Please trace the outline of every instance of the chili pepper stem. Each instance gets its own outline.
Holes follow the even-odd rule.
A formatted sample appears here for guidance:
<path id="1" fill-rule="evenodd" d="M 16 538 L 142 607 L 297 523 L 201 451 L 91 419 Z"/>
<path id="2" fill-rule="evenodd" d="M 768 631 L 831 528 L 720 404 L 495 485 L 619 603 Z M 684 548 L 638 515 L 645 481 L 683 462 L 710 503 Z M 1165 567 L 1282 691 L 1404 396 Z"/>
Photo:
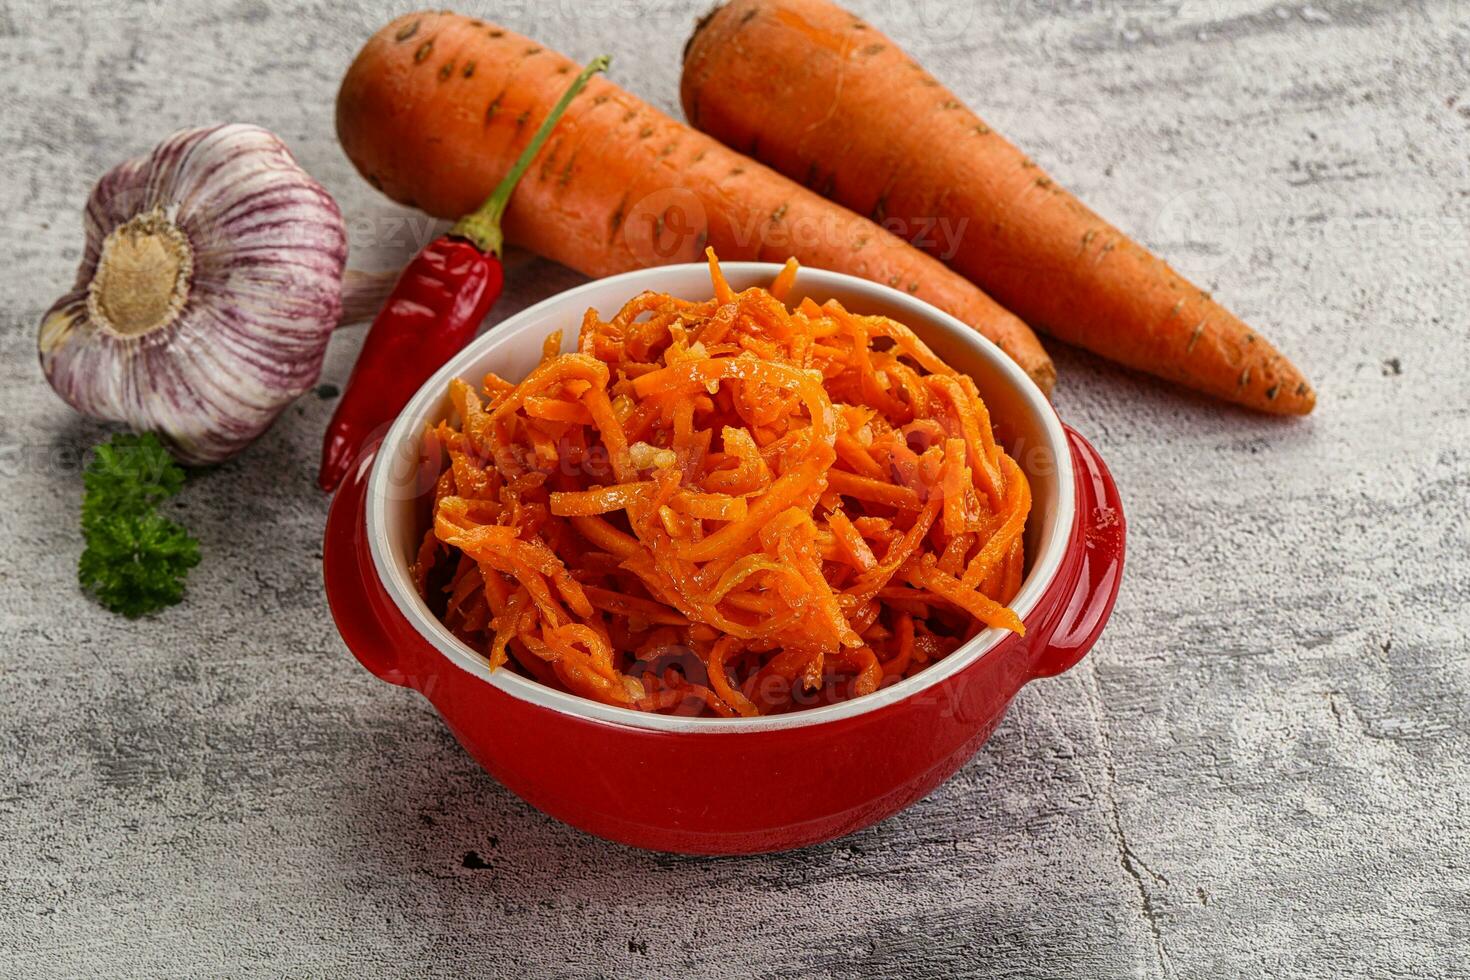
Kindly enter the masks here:
<path id="1" fill-rule="evenodd" d="M 514 165 L 479 209 L 461 218 L 450 230 L 450 234 L 467 239 L 486 254 L 501 257 L 504 243 L 501 222 L 510 198 L 520 180 L 533 161 L 570 104 L 595 74 L 605 71 L 610 65 L 611 56 L 603 55 L 588 63 L 546 117 Z"/>

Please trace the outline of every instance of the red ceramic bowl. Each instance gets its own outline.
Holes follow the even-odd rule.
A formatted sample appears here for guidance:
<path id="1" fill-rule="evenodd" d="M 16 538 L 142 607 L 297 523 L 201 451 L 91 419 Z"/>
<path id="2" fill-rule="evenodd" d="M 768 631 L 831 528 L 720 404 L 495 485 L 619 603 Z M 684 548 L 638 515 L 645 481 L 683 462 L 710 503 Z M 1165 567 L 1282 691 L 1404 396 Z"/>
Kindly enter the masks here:
<path id="1" fill-rule="evenodd" d="M 782 850 L 825 841 L 873 824 L 921 798 L 959 768 L 987 740 L 1022 684 L 1069 669 L 1091 648 L 1111 612 L 1122 573 L 1125 531 L 1121 502 L 1107 469 L 1090 444 L 1060 421 L 1045 397 L 1007 356 L 968 327 L 911 296 L 846 275 L 803 269 L 794 295 L 838 299 L 855 311 L 887 314 L 907 324 L 949 363 L 973 376 L 996 422 L 998 435 L 1031 479 L 1035 503 L 1026 533 L 1028 572 L 1013 607 L 1027 625 L 1026 637 L 991 629 L 925 671 L 885 689 L 844 703 L 763 719 L 712 719 L 653 715 L 595 703 L 504 670 L 491 671 L 483 656 L 452 637 L 416 595 L 408 570 L 428 516 L 418 448 L 425 423 L 444 417 L 449 378 L 480 379 L 488 369 L 515 380 L 537 364 L 544 336 L 560 328 L 569 347 L 588 306 L 608 315 L 647 288 L 698 300 L 711 294 L 703 264 L 647 269 L 587 284 L 513 316 L 473 343 L 424 387 L 337 495 L 331 507 L 325 542 L 325 584 L 333 616 L 350 650 L 378 678 L 419 691 L 436 707 L 462 745 L 492 775 L 532 805 L 589 833 L 648 849 L 703 854 L 735 854 Z M 735 288 L 770 282 L 779 266 L 737 262 L 724 268 Z"/>

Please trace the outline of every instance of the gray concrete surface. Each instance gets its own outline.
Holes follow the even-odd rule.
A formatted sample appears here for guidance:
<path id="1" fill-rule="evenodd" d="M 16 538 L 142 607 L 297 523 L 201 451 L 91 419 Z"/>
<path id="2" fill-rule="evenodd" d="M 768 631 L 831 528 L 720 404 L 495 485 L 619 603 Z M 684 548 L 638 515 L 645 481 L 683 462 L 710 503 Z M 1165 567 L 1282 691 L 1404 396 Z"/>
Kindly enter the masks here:
<path id="1" fill-rule="evenodd" d="M 1317 416 L 1295 424 L 1247 416 L 1060 350 L 1060 410 L 1103 449 L 1123 487 L 1132 520 L 1131 568 L 1110 630 L 1082 667 L 1026 690 L 992 741 L 958 776 L 908 812 L 847 840 L 784 856 L 711 861 L 647 855 L 585 837 L 534 812 L 476 769 L 419 698 L 377 682 L 353 663 L 329 623 L 320 587 L 319 540 L 326 504 L 310 481 L 330 401 L 307 396 L 245 457 L 194 482 L 178 507 L 205 547 L 185 604 L 143 624 L 113 618 L 77 594 L 79 457 L 106 429 L 76 417 L 47 390 L 34 363 L 36 319 L 74 274 L 81 202 L 101 171 L 177 127 L 212 120 L 254 121 L 283 134 L 351 216 L 358 264 L 388 267 L 428 233 L 356 177 L 332 139 L 334 84 L 357 45 L 395 9 L 370 3 L 0 1 L 0 542 L 0 974 L 11 976 L 361 975 L 1195 977 L 1470 976 L 1470 317 L 1470 10 L 1461 0 L 985 0 L 853 0 L 1081 196 L 1170 255 L 1293 354 L 1323 394 Z M 622 84 L 673 111 L 680 48 L 700 4 L 673 0 L 526 0 L 471 8 L 581 57 L 610 48 Z M 570 272 L 518 255 L 501 315 L 578 281 Z M 344 379 L 360 335 L 335 340 L 323 381 Z"/>

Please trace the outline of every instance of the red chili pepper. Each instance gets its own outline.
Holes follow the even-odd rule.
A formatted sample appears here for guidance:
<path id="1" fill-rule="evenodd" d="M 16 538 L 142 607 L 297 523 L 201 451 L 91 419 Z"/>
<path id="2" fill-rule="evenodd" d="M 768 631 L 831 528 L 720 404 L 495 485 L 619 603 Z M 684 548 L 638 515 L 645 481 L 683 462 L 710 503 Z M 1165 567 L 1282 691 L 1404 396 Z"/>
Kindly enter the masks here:
<path id="1" fill-rule="evenodd" d="M 374 436 L 381 433 L 436 370 L 468 343 L 501 293 L 503 282 L 501 219 L 512 192 L 574 97 L 596 73 L 606 70 L 610 60 L 606 55 L 589 63 L 547 116 L 515 164 L 482 207 L 461 219 L 449 232 L 430 243 L 407 266 L 371 327 L 325 435 L 318 485 L 327 493 L 335 489 Z"/>

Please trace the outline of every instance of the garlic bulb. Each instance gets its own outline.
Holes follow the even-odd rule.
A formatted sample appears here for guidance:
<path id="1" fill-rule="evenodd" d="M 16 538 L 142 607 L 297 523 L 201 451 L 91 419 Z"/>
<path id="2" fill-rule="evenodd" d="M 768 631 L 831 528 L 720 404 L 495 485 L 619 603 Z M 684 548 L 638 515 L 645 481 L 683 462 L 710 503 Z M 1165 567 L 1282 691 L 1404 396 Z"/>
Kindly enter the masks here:
<path id="1" fill-rule="evenodd" d="M 206 465 L 232 457 L 262 433 L 286 405 L 311 387 L 319 376 L 325 346 L 341 315 L 347 242 L 342 215 L 330 195 L 297 164 L 285 144 L 264 128 L 233 124 L 181 131 L 166 139 L 150 154 L 119 165 L 102 178 L 91 193 L 85 215 L 86 246 L 74 288 L 44 315 L 39 338 L 41 366 L 54 389 L 79 412 L 160 434 L 181 462 Z"/>

